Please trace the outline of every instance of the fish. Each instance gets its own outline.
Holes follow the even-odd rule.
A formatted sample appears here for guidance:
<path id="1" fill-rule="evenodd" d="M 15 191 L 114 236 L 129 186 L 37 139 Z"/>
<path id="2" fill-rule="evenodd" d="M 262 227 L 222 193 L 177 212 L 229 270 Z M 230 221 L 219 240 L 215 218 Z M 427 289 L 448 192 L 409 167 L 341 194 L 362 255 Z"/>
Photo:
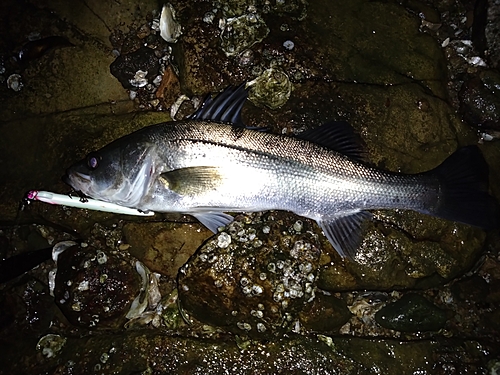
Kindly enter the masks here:
<path id="1" fill-rule="evenodd" d="M 116 140 L 87 156 L 67 169 L 63 180 L 75 190 L 89 197 L 145 211 L 190 214 L 215 233 L 234 220 L 227 212 L 254 212 L 274 210 L 285 210 L 316 221 L 331 244 L 343 258 L 355 259 L 362 236 L 363 223 L 373 217 L 370 211 L 380 209 L 399 209 L 410 210 L 482 228 L 487 230 L 499 227 L 500 210 L 495 198 L 488 193 L 488 166 L 477 146 L 467 146 L 459 149 L 431 171 L 414 174 L 397 173 L 376 168 L 363 161 L 363 153 L 352 127 L 346 122 L 330 122 L 292 137 L 245 127 L 241 118 L 241 111 L 247 97 L 247 89 L 242 85 L 228 88 L 213 99 L 209 95 L 198 110 L 185 120 L 166 122 L 148 126 Z"/>

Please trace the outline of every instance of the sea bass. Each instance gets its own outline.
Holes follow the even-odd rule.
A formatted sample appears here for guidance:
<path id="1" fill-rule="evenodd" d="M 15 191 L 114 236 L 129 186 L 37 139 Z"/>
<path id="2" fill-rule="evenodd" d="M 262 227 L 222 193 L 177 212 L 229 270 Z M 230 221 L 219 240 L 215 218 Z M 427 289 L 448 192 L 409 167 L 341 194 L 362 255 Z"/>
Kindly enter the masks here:
<path id="1" fill-rule="evenodd" d="M 145 211 L 174 212 L 192 215 L 215 233 L 234 219 L 225 212 L 251 212 L 273 210 L 286 210 L 316 221 L 332 245 L 342 257 L 354 258 L 361 238 L 362 222 L 370 217 L 369 209 L 407 209 L 487 229 L 497 228 L 499 224 L 499 208 L 494 198 L 488 194 L 488 167 L 478 148 L 470 146 L 458 150 L 436 168 L 430 171 L 412 175 L 389 172 L 371 167 L 360 160 L 360 152 L 351 127 L 345 122 L 327 124 L 293 137 L 279 135 L 244 127 L 239 114 L 247 96 L 244 86 L 228 88 L 213 100 L 209 96 L 199 110 L 186 120 L 152 125 L 125 136 L 92 153 L 68 169 L 64 180 L 74 189 L 92 198 Z"/>

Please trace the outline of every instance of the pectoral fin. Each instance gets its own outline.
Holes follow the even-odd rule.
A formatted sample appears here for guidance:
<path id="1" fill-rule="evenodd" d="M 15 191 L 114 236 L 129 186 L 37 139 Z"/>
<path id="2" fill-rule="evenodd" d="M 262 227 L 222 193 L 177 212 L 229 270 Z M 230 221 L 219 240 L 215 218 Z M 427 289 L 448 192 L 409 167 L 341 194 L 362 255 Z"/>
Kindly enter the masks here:
<path id="1" fill-rule="evenodd" d="M 338 253 L 343 257 L 350 259 L 352 259 L 356 256 L 357 250 L 361 242 L 362 234 L 362 223 L 371 217 L 371 213 L 364 211 L 359 212 L 351 215 L 340 217 L 330 218 L 326 218 L 322 220 L 318 220 L 318 223 L 323 230 L 326 237 Z"/>
<path id="2" fill-rule="evenodd" d="M 201 223 L 214 233 L 217 233 L 219 227 L 224 227 L 230 223 L 235 219 L 229 215 L 222 212 L 204 212 L 202 213 L 192 213 L 192 216 L 196 217 Z"/>
<path id="3" fill-rule="evenodd" d="M 193 195 L 200 194 L 219 187 L 223 180 L 222 172 L 217 167 L 189 167 L 174 170 L 161 174 L 159 178 L 165 187 L 181 195 Z"/>

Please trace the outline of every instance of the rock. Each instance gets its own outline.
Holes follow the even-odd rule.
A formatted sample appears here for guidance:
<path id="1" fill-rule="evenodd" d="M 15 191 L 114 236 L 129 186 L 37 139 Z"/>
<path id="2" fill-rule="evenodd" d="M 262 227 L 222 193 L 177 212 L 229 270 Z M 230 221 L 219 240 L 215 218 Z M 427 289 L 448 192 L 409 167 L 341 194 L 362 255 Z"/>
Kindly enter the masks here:
<path id="1" fill-rule="evenodd" d="M 336 297 L 317 293 L 315 298 L 299 315 L 301 324 L 307 329 L 322 333 L 333 332 L 348 322 L 352 314 L 350 312 L 345 301 Z"/>
<path id="2" fill-rule="evenodd" d="M 500 75 L 497 71 L 491 70 L 485 70 L 465 81 L 459 93 L 460 105 L 460 111 L 464 120 L 470 125 L 483 130 L 493 130 L 500 131 Z"/>
<path id="3" fill-rule="evenodd" d="M 487 58 L 489 65 L 494 68 L 498 68 L 500 59 L 500 46 L 499 42 L 500 30 L 500 5 L 498 2 L 489 0 L 483 0 L 474 2 L 474 14 L 472 28 L 471 39 L 474 44 L 474 46 L 481 55 Z"/>
<path id="4" fill-rule="evenodd" d="M 114 62 L 110 66 L 110 73 L 117 78 L 125 89 L 135 89 L 143 87 L 152 82 L 155 77 L 159 74 L 160 66 L 158 58 L 153 50 L 150 48 L 142 46 L 136 51 L 123 55 L 118 56 Z"/>
<path id="5" fill-rule="evenodd" d="M 276 212 L 262 217 L 251 223 L 236 221 L 203 245 L 187 264 L 180 269 L 178 280 L 179 296 L 183 309 L 199 321 L 218 326 L 239 334 L 247 334 L 253 337 L 265 337 L 290 330 L 297 319 L 298 315 L 315 296 L 314 288 L 317 266 L 320 254 L 314 234 L 310 230 L 310 225 L 307 221 L 298 220 L 292 215 Z"/>
<path id="6" fill-rule="evenodd" d="M 185 264 L 206 239 L 214 235 L 209 230 L 199 223 L 129 223 L 125 224 L 123 230 L 126 242 L 132 246 L 128 250 L 130 254 L 145 264 L 151 271 L 159 273 L 163 275 L 165 280 L 172 282 L 176 279 L 179 268 Z"/>
<path id="7" fill-rule="evenodd" d="M 470 301 L 476 299 L 482 301 L 486 299 L 489 293 L 489 285 L 481 276 L 474 275 L 463 279 L 453 284 L 451 288 L 452 293 L 461 301 Z"/>
<path id="8" fill-rule="evenodd" d="M 337 292 L 353 290 L 385 290 L 411 288 L 427 288 L 442 285 L 473 265 L 483 247 L 485 235 L 478 229 L 416 213 L 411 211 L 379 211 L 374 217 L 374 221 L 368 224 L 355 262 L 327 261 L 321 268 L 317 286 L 331 292 Z M 330 247 L 323 241 L 325 252 Z M 321 235 L 320 240 L 325 239 Z"/>
<path id="9" fill-rule="evenodd" d="M 413 332 L 436 331 L 444 327 L 446 320 L 446 313 L 425 298 L 418 294 L 411 293 L 405 295 L 398 300 L 382 308 L 375 316 L 377 323 L 386 328 L 404 332 Z"/>
<path id="10" fill-rule="evenodd" d="M 89 328 L 118 328 L 122 326 L 132 303 L 142 286 L 141 278 L 135 269 L 133 260 L 125 253 L 113 251 L 109 249 L 99 249 L 88 247 L 73 246 L 60 254 L 58 258 L 54 292 L 54 296 L 56 303 L 69 321 L 74 325 Z"/>

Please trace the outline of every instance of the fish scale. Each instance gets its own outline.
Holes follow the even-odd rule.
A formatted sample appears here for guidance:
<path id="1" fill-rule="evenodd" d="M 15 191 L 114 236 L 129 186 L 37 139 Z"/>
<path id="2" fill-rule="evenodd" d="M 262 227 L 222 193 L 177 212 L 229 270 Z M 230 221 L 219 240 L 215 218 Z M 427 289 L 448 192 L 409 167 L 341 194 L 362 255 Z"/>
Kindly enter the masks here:
<path id="1" fill-rule="evenodd" d="M 233 128 L 226 125 L 199 122 L 195 125 L 178 123 L 173 127 L 166 125 L 162 126 L 163 140 L 157 136 L 157 129 L 152 129 L 154 141 L 160 143 L 165 142 L 164 148 L 171 151 L 165 162 L 170 170 L 189 167 L 212 165 L 228 168 L 228 175 L 238 167 L 243 167 L 248 174 L 251 168 L 256 175 L 260 175 L 259 182 L 260 189 L 246 192 L 244 183 L 237 192 L 239 197 L 250 194 L 253 201 L 268 195 L 268 190 L 273 192 L 279 189 L 283 196 L 277 201 L 269 202 L 271 207 L 261 207 L 256 210 L 279 209 L 300 213 L 318 209 L 334 216 L 339 212 L 356 205 L 356 209 L 393 208 L 422 209 L 424 194 L 429 204 L 437 198 L 437 192 L 427 187 L 432 181 L 428 176 L 395 174 L 374 169 L 348 159 L 342 155 L 322 147 L 303 140 L 242 129 L 238 131 L 239 137 L 233 137 Z M 308 206 L 301 207 L 296 200 L 302 197 L 309 198 Z M 210 142 L 199 142 L 200 138 L 207 137 L 209 132 L 211 138 Z M 275 178 L 275 184 L 268 184 L 266 177 Z M 250 207 L 241 207 L 241 211 L 255 211 Z M 286 200 L 288 194 L 296 194 L 294 199 Z M 269 149 L 268 144 L 277 144 L 277 147 Z M 235 206 L 230 202 L 225 202 L 229 208 Z M 267 177 L 264 171 L 273 171 Z M 203 154 L 211 156 L 199 158 Z M 171 145 L 169 139 L 175 140 Z M 234 191 L 232 186 L 227 190 Z M 228 179 L 230 184 L 234 179 Z"/>

